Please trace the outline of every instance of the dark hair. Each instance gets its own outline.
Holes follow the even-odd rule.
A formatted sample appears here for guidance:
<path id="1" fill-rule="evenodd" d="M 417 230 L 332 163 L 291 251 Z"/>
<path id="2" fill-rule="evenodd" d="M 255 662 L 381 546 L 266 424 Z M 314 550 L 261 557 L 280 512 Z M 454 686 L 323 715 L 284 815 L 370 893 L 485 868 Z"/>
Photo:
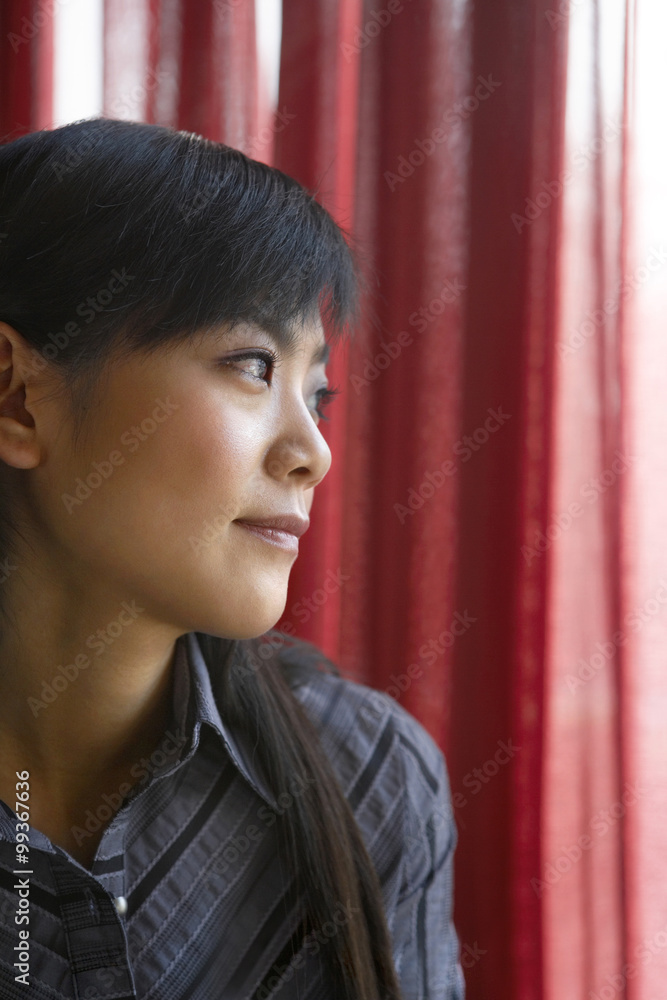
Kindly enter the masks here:
<path id="1" fill-rule="evenodd" d="M 69 395 L 75 441 L 85 429 L 89 401 L 111 357 L 160 348 L 222 323 L 258 322 L 288 345 L 295 335 L 294 323 L 319 315 L 335 338 L 358 318 L 364 280 L 360 254 L 315 196 L 291 177 L 232 148 L 191 133 L 157 125 L 96 118 L 26 135 L 0 146 L 0 319 L 15 328 L 32 348 L 34 363 L 57 370 Z M 255 741 L 257 758 L 277 798 L 296 776 L 315 776 L 308 795 L 297 796 L 275 826 L 298 888 L 304 890 L 306 915 L 300 930 L 321 926 L 341 902 L 357 908 L 322 953 L 336 996 L 348 1000 L 401 1000 L 378 877 L 352 812 L 314 726 L 289 687 L 288 672 L 295 669 L 340 671 L 317 648 L 301 640 L 275 641 L 271 657 L 264 656 L 265 638 L 234 640 L 196 633 L 215 684 L 221 715 L 230 725 L 245 727 Z M 7 505 L 1 505 L 0 556 L 10 556 L 19 530 Z M 105 293 L 113 274 L 131 276 L 113 302 Z"/>

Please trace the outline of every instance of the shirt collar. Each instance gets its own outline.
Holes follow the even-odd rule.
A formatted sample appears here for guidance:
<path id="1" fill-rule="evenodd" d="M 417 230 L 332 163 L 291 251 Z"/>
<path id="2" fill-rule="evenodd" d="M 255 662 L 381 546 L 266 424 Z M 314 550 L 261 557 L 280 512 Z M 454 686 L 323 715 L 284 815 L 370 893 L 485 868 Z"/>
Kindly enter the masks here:
<path id="1" fill-rule="evenodd" d="M 190 632 L 179 637 L 176 644 L 176 653 L 174 663 L 174 715 L 178 729 L 197 745 L 202 724 L 206 723 L 218 734 L 234 764 L 249 784 L 272 809 L 279 809 L 278 804 L 260 768 L 254 761 L 254 750 L 248 733 L 223 721 L 213 692 L 209 670 L 194 632 Z"/>
<path id="2" fill-rule="evenodd" d="M 175 732 L 167 731 L 168 744 L 163 741 L 162 756 L 168 757 L 160 766 L 152 768 L 156 775 L 172 769 L 181 760 L 189 758 L 197 751 L 202 725 L 207 724 L 221 739 L 234 765 L 259 796 L 274 810 L 279 810 L 279 805 L 258 765 L 254 764 L 254 751 L 249 734 L 239 727 L 233 727 L 222 720 L 213 691 L 209 671 L 194 631 L 177 638 L 173 670 L 173 714 Z M 0 839 L 15 840 L 15 818 L 13 812 L 0 804 Z M 38 831 L 33 831 L 33 846 L 42 847 L 49 844 Z M 184 744 L 189 748 L 183 753 Z"/>

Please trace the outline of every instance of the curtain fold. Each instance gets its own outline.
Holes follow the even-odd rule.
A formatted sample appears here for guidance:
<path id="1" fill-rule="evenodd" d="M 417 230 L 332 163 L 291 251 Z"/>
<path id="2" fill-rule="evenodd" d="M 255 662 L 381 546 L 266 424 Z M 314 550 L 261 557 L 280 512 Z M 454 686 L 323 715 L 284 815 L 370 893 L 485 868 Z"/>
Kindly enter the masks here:
<path id="1" fill-rule="evenodd" d="M 197 4 L 183 0 L 104 0 L 104 112 L 106 116 L 157 123 L 194 132 L 215 141 L 224 142 L 260 159 L 271 146 L 260 130 L 269 114 L 259 97 L 254 3 L 247 0 L 198 0 Z"/>
<path id="2" fill-rule="evenodd" d="M 554 22 L 554 33 L 569 33 L 567 106 L 558 202 L 562 233 L 559 267 L 557 340 L 554 346 L 554 431 L 549 514 L 540 545 L 534 540 L 530 558 L 548 563 L 548 628 L 546 638 L 542 854 L 539 873 L 530 880 L 544 916 L 545 996 L 554 998 L 573 991 L 587 997 L 598 991 L 607 973 L 622 968 L 624 957 L 622 822 L 603 818 L 623 794 L 623 770 L 619 707 L 621 653 L 610 640 L 620 626 L 622 476 L 628 469 L 623 457 L 621 345 L 627 331 L 616 291 L 624 265 L 625 164 L 628 154 L 624 99 L 627 89 L 624 68 L 625 3 L 593 4 L 580 16 Z"/>
<path id="3" fill-rule="evenodd" d="M 544 696 L 544 652 L 548 623 L 547 560 L 525 558 L 525 545 L 547 523 L 553 450 L 555 304 L 558 292 L 559 202 L 550 198 L 526 226 L 519 218 L 543 181 L 557 176 L 562 150 L 566 34 L 551 31 L 545 16 L 547 2 L 520 5 L 503 2 L 479 5 L 470 19 L 471 82 L 483 79 L 496 89 L 470 116 L 467 285 L 460 427 L 475 443 L 460 470 L 458 516 L 459 543 L 456 594 L 463 606 L 473 608 L 478 623 L 454 649 L 450 770 L 459 795 L 457 817 L 461 831 L 457 873 L 458 895 L 457 905 L 464 941 L 479 940 L 479 957 L 466 973 L 470 996 L 494 995 L 510 1000 L 544 997 L 543 912 L 529 879 L 538 871 L 541 851 Z M 495 430 L 489 435 L 485 414 L 496 411 Z"/>
<path id="4" fill-rule="evenodd" d="M 359 54 L 353 51 L 341 59 L 341 52 L 361 14 L 361 0 L 342 0 L 335 4 L 316 0 L 306 9 L 303 5 L 284 3 L 278 107 L 286 122 L 276 136 L 273 164 L 308 187 L 347 232 L 354 231 L 354 188 L 358 150 L 358 116 Z M 320 424 L 332 454 L 332 467 L 323 482 L 318 486 L 311 514 L 312 527 L 302 541 L 302 556 L 292 570 L 285 611 L 277 627 L 292 631 L 320 645 L 328 655 L 339 661 L 346 602 L 355 576 L 345 564 L 343 545 L 355 517 L 341 498 L 353 488 L 346 478 L 348 457 L 361 428 L 349 406 L 349 345 L 344 341 L 334 348 L 328 368 L 329 384 L 342 390 L 332 408 L 332 422 Z"/>
<path id="5" fill-rule="evenodd" d="M 0 45 L 2 49 L 0 60 L 0 141 L 8 141 L 33 130 L 51 127 L 53 116 L 53 68 L 54 4 L 41 4 L 36 0 L 4 0 L 0 6 Z"/>
<path id="6" fill-rule="evenodd" d="M 361 248 L 372 291 L 352 340 L 334 348 L 328 380 L 342 389 L 322 426 L 334 463 L 318 492 L 279 624 L 319 644 L 349 677 L 394 695 L 426 728 L 446 754 L 457 828 L 455 913 L 469 1000 L 662 1000 L 667 972 L 667 896 L 662 878 L 667 820 L 666 531 L 661 486 L 667 485 L 664 330 L 667 248 L 666 152 L 659 121 L 666 14 L 645 0 L 590 0 L 586 4 L 530 0 L 284 0 L 278 107 L 269 108 L 256 49 L 254 0 L 105 0 L 105 112 L 109 116 L 159 122 L 229 143 L 301 180 Z M 52 18 L 0 63 L 0 121 L 5 139 L 49 122 Z M 32 23 L 37 6 L 27 0 L 7 0 L 0 10 L 2 39 Z"/>
<path id="7" fill-rule="evenodd" d="M 610 1000 L 626 991 L 627 1000 L 656 1000 L 664 996 L 667 979 L 667 893 L 665 873 L 667 814 L 667 674 L 667 526 L 664 501 L 667 490 L 667 433 L 665 321 L 667 309 L 667 146 L 660 122 L 664 97 L 664 39 L 667 33 L 667 7 L 641 0 L 628 4 L 625 57 L 629 84 L 624 109 L 629 157 L 624 166 L 624 257 L 619 292 L 624 335 L 622 341 L 623 452 L 627 457 L 626 469 L 620 478 L 621 518 L 620 637 L 610 636 L 620 653 L 619 715 L 623 771 L 623 791 L 609 820 L 622 825 L 624 934 L 623 963 L 603 971 L 595 986 L 598 1000 Z"/>

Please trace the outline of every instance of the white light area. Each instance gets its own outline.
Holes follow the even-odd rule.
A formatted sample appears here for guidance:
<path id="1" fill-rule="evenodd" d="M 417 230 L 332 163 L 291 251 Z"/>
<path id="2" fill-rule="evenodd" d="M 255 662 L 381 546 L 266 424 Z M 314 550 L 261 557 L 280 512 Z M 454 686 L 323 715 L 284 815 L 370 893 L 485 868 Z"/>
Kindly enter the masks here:
<path id="1" fill-rule="evenodd" d="M 553 22 L 552 30 L 568 34 L 567 49 L 566 122 L 567 146 L 571 149 L 578 146 L 585 140 L 590 138 L 593 122 L 593 64 L 592 60 L 593 44 L 593 2 L 590 0 L 582 6 L 573 6 L 566 9 L 559 20 Z"/>
<path id="2" fill-rule="evenodd" d="M 667 133 L 664 126 L 664 95 L 665 39 L 667 35 L 667 4 L 662 0 L 643 0 L 638 4 L 636 86 L 634 116 L 636 136 L 635 151 L 638 175 L 636 179 L 641 195 L 636 224 L 638 245 L 648 247 L 653 243 L 667 248 Z M 660 277 L 661 301 L 665 302 L 665 278 Z"/>
<path id="3" fill-rule="evenodd" d="M 256 24 L 258 61 L 268 87 L 268 97 L 271 108 L 276 108 L 278 99 L 281 37 L 282 31 L 282 0 L 256 0 Z"/>
<path id="4" fill-rule="evenodd" d="M 103 96 L 103 0 L 60 0 L 54 7 L 54 102 L 53 127 L 102 114 Z M 282 24 L 282 0 L 255 0 L 258 61 L 271 109 L 276 108 L 278 99 Z M 135 108 L 132 117 L 142 117 Z"/>
<path id="5" fill-rule="evenodd" d="M 54 94 L 53 123 L 54 127 L 74 121 L 101 115 L 103 92 L 103 0 L 61 0 L 54 7 Z"/>
<path id="6" fill-rule="evenodd" d="M 576 148 L 589 142 L 597 135 L 594 119 L 594 78 L 596 70 L 594 62 L 595 27 L 595 6 L 593 0 L 570 0 L 569 6 L 561 13 L 552 12 L 552 31 L 568 32 L 567 87 L 567 108 L 566 129 L 569 147 Z M 600 65 L 601 123 L 610 122 L 615 124 L 621 120 L 623 76 L 624 17 L 626 0 L 606 0 L 598 8 L 600 38 L 599 43 L 602 56 Z"/>
<path id="7" fill-rule="evenodd" d="M 615 120 L 621 120 L 624 85 L 624 60 L 626 0 L 607 0 L 599 5 L 600 41 L 602 56 L 600 68 L 603 118 L 610 117 Z"/>

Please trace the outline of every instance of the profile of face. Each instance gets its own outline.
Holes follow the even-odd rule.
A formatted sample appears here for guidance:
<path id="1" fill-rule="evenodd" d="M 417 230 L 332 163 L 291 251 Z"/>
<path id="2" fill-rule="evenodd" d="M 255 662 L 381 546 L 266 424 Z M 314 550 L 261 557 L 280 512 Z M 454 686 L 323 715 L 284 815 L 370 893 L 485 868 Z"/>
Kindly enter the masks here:
<path id="1" fill-rule="evenodd" d="M 81 439 L 75 443 L 67 393 L 51 391 L 52 371 L 38 378 L 29 346 L 14 329 L 0 322 L 1 387 L 0 454 L 18 499 L 30 541 L 30 557 L 38 561 L 42 579 L 54 581 L 104 616 L 112 605 L 133 601 L 145 617 L 182 633 L 194 630 L 229 638 L 250 638 L 274 626 L 284 611 L 290 572 L 299 548 L 279 543 L 240 524 L 289 514 L 308 519 L 315 489 L 330 468 L 331 452 L 319 429 L 320 401 L 327 386 L 325 340 L 320 322 L 299 326 L 297 344 L 287 353 L 268 332 L 253 324 L 216 328 L 190 339 L 119 360 L 102 376 L 87 413 Z"/>

